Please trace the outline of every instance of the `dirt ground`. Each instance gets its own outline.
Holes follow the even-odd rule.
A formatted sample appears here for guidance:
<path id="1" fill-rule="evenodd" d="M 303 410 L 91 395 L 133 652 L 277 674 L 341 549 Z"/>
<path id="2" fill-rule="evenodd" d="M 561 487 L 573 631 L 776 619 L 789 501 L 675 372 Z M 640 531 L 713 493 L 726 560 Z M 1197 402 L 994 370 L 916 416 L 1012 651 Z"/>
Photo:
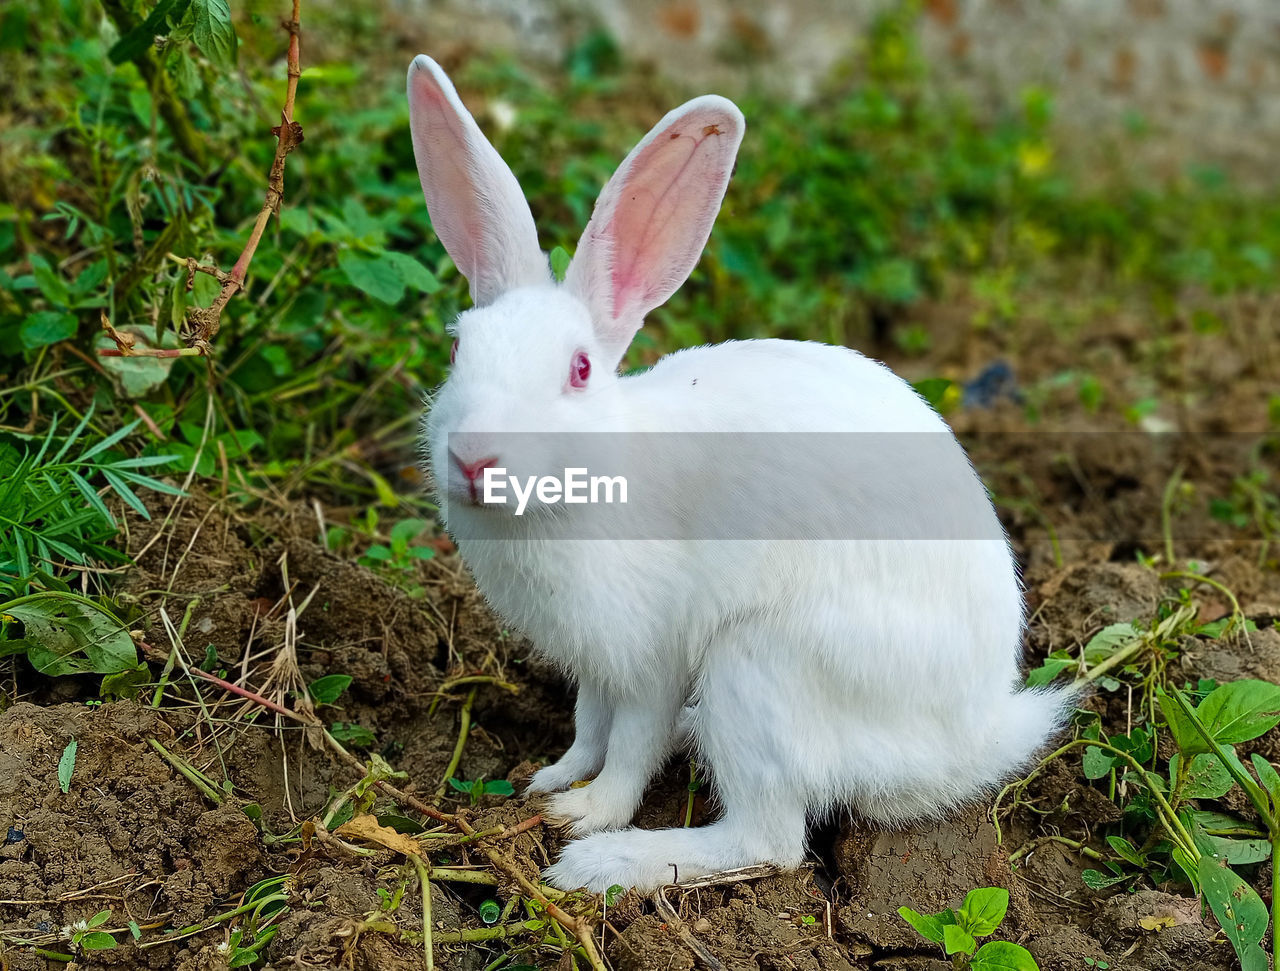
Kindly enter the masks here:
<path id="1" fill-rule="evenodd" d="M 1 670 L 9 703 L 0 715 L 0 930 L 52 952 L 68 953 L 66 927 L 106 909 L 119 947 L 84 954 L 76 966 L 208 971 L 228 967 L 231 914 L 257 882 L 283 875 L 284 903 L 269 920 L 279 929 L 265 949 L 265 968 L 422 969 L 422 907 L 409 866 L 391 850 L 359 855 L 338 842 L 298 834 L 361 775 L 293 721 L 176 670 L 158 706 L 149 687 L 137 699 L 95 704 L 98 678 L 42 679 L 13 660 Z M 993 400 L 950 415 L 998 498 L 1023 568 L 1030 610 L 1028 666 L 1053 649 L 1074 648 L 1105 624 L 1151 617 L 1176 588 L 1135 557 L 1162 549 L 1161 506 L 1174 468 L 1185 483 L 1170 521 L 1178 553 L 1231 589 L 1258 629 L 1251 640 L 1194 638 L 1172 663 L 1178 679 L 1280 678 L 1280 555 L 1199 513 L 1205 496 L 1226 494 L 1246 457 L 1230 434 L 1265 429 L 1268 355 L 1249 352 L 1253 331 L 1171 338 L 1159 363 L 1134 364 L 1140 338 L 1115 319 L 1058 344 L 1013 346 L 997 333 L 948 343 L 949 309 L 939 306 L 921 315 L 938 339 L 928 360 L 890 360 L 908 376 L 942 372 L 969 381 L 996 360 L 1013 359 L 1015 381 Z M 127 544 L 138 563 L 121 581 L 122 599 L 138 603 L 153 684 L 181 626 L 186 660 L 279 699 L 293 669 L 305 682 L 335 672 L 353 676 L 351 687 L 319 717 L 371 730 L 373 751 L 406 774 L 400 789 L 431 803 L 454 752 L 466 699 L 475 691 L 457 779 L 510 779 L 517 796 L 470 799 L 450 788 L 440 808 L 463 810 L 476 830 L 515 825 L 538 810 L 518 793 L 535 767 L 559 756 L 571 739 L 572 693 L 489 614 L 446 541 L 402 583 L 325 550 L 314 504 L 240 509 L 229 499 L 197 494 L 149 523 L 131 519 Z M 612 967 L 632 971 L 714 966 L 698 949 L 728 968 L 937 971 L 951 966 L 895 914 L 902 904 L 927 913 L 958 904 L 974 886 L 1006 886 L 1012 903 L 1001 935 L 1028 947 L 1045 971 L 1082 971 L 1094 967 L 1183 971 L 1232 969 L 1233 951 L 1184 885 L 1135 882 L 1093 892 L 1080 877 L 1094 863 L 1060 842 L 1029 843 L 1050 834 L 1106 849 L 1096 831 L 1121 816 L 1102 784 L 1086 783 L 1076 754 L 1050 765 L 1001 816 L 999 834 L 986 804 L 945 822 L 885 833 L 852 819 L 814 832 L 811 864 L 798 873 L 666 894 L 676 918 L 631 893 L 612 903 L 598 937 Z M 1116 391 L 1166 367 L 1187 390 L 1163 419 L 1186 435 L 1162 439 L 1089 413 L 1069 387 L 1041 403 L 1054 428 L 1086 433 L 1071 439 L 1028 424 L 1019 388 L 1057 370 L 1071 354 Z M 512 966 L 570 968 L 558 943 L 531 932 L 507 942 L 450 943 L 449 932 L 482 930 L 481 904 L 510 901 L 514 888 L 505 872 L 494 885 L 431 881 L 436 967 L 480 970 L 512 950 Z M 676 760 L 661 774 L 638 819 L 648 827 L 682 823 L 688 803 L 688 762 Z M 528 877 L 552 859 L 562 841 L 554 831 L 536 825 L 499 845 Z M 476 846 L 442 834 L 430 859 L 495 874 Z M 12 943 L 0 952 L 0 969 L 23 971 L 67 966 Z M 1123 693 L 1101 693 L 1089 702 L 1113 732 L 1134 716 Z M 1206 622 L 1230 612 L 1220 590 L 1192 584 L 1193 598 Z M 164 752 L 233 789 L 204 795 Z M 72 738 L 79 750 L 67 792 L 59 783 L 59 758 Z M 416 811 L 380 796 L 373 811 L 423 823 Z M 1244 870 L 1268 901 L 1270 863 Z M 700 790 L 693 802 L 694 826 L 715 811 Z M 1280 759 L 1280 732 L 1272 731 L 1255 749 Z M 166 941 L 163 930 L 202 926 L 197 934 Z M 561 906 L 586 913 L 596 902 L 570 899 Z M 408 882 L 400 907 L 384 906 Z"/>

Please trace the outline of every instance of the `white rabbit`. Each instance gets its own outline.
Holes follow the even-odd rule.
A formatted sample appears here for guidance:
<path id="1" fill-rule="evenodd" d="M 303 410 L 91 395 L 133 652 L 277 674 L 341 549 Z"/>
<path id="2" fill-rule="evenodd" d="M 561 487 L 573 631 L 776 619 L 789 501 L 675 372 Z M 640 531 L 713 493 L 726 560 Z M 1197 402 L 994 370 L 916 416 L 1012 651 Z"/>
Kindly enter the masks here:
<path id="1" fill-rule="evenodd" d="M 470 286 L 475 307 L 457 318 L 454 366 L 425 419 L 424 444 L 447 526 L 489 604 L 577 682 L 576 739 L 562 759 L 535 774 L 530 791 L 548 793 L 547 812 L 577 835 L 545 876 L 559 888 L 654 887 L 748 864 L 799 865 L 805 853 L 806 818 L 848 809 L 885 824 L 939 814 L 984 794 L 1027 762 L 1066 717 L 1070 693 L 1018 690 L 1023 606 L 1014 560 L 984 487 L 946 424 L 911 387 L 883 366 L 847 348 L 776 340 L 741 341 L 673 353 L 644 373 L 619 377 L 616 367 L 647 313 L 667 300 L 694 268 L 720 207 L 744 130 L 742 113 L 721 96 L 700 96 L 668 114 L 630 153 L 603 190 L 561 285 L 553 277 L 517 180 L 482 134 L 438 64 L 419 55 L 407 74 L 413 146 L 433 227 Z M 572 443 L 586 431 L 602 450 L 640 473 L 649 500 L 623 528 L 591 508 L 538 503 L 525 517 L 484 498 L 485 468 L 563 469 L 577 462 Z M 628 827 L 652 775 L 685 743 L 708 770 L 723 814 L 707 827 L 647 831 Z"/>

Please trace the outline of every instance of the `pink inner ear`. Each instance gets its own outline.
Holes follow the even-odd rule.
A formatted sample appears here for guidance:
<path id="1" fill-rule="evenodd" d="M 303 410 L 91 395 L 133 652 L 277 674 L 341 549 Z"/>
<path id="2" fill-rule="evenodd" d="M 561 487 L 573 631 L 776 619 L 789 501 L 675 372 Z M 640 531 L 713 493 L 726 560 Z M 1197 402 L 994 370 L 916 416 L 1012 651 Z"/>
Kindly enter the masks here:
<path id="1" fill-rule="evenodd" d="M 460 271 L 468 279 L 476 305 L 487 304 L 511 288 L 549 282 L 549 270 L 539 247 L 532 216 L 515 177 L 475 123 L 439 66 L 422 54 L 410 67 L 408 88 L 412 138 L 421 183 L 435 231 Z"/>
<path id="2" fill-rule="evenodd" d="M 724 118 L 714 112 L 694 112 L 658 134 L 632 161 L 620 192 L 616 209 L 607 233 L 613 243 L 612 281 L 615 318 L 630 313 L 642 314 L 663 302 L 677 289 L 698 261 L 722 196 L 738 141 L 722 129 Z"/>
<path id="3" fill-rule="evenodd" d="M 429 73 L 420 70 L 414 74 L 411 107 L 411 130 L 416 142 L 428 148 L 426 164 L 419 164 L 420 179 L 436 233 L 463 275 L 470 279 L 478 268 L 480 240 L 473 234 L 480 224 L 475 211 L 475 190 L 468 160 L 469 148 L 461 123 L 448 100 Z"/>

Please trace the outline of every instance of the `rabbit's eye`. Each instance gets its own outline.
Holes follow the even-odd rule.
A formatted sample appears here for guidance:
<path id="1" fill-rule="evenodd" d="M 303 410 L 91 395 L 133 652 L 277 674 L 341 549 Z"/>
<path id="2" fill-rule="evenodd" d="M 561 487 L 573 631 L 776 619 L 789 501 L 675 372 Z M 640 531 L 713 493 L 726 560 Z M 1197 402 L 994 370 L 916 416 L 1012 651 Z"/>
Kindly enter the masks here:
<path id="1" fill-rule="evenodd" d="M 583 351 L 577 351 L 572 359 L 570 373 L 570 383 L 572 387 L 581 388 L 586 386 L 590 374 L 591 366 L 588 356 Z"/>
<path id="2" fill-rule="evenodd" d="M 451 346 L 450 357 L 450 363 L 452 364 L 456 363 L 456 359 L 458 351 L 459 342 L 456 338 Z"/>

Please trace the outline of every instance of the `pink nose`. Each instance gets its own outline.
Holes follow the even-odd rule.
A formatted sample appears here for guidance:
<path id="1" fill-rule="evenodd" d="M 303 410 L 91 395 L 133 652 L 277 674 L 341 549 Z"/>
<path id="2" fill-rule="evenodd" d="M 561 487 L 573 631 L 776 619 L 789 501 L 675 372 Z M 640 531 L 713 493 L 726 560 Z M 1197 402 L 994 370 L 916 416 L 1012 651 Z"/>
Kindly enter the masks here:
<path id="1" fill-rule="evenodd" d="M 465 478 L 470 482 L 474 482 L 482 476 L 484 469 L 495 466 L 499 460 L 495 457 L 485 458 L 469 463 L 463 461 L 455 456 L 455 461 Z"/>

